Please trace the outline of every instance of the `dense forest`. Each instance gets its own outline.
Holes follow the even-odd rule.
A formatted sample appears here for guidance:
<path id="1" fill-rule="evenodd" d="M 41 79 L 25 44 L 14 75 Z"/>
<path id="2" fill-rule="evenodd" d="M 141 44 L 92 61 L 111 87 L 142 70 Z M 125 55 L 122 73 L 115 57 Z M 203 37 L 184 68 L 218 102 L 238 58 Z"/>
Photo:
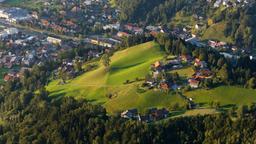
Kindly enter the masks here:
<path id="1" fill-rule="evenodd" d="M 250 50 L 256 47 L 256 27 L 254 26 L 256 14 L 256 3 L 252 1 L 249 6 L 244 7 L 239 5 L 233 8 L 229 8 L 222 10 L 213 7 L 215 0 L 210 3 L 205 0 L 160 0 L 156 1 L 152 0 L 131 0 L 127 1 L 119 0 L 114 1 L 121 12 L 120 16 L 120 20 L 128 22 L 142 23 L 151 24 L 156 24 L 169 25 L 169 24 L 178 12 L 184 14 L 182 15 L 191 16 L 196 15 L 201 16 L 205 19 L 211 19 L 215 23 L 223 22 L 227 23 L 224 32 L 226 37 L 230 36 L 237 46 Z"/>

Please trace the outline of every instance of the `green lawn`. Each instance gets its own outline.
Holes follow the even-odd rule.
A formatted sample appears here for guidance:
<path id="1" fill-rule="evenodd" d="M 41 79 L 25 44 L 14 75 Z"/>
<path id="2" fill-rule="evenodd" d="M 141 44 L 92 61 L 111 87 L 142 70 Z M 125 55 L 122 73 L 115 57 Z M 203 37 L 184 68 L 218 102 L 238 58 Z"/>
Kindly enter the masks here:
<path id="1" fill-rule="evenodd" d="M 176 73 L 176 71 L 179 75 L 180 76 L 186 78 L 187 78 L 191 77 L 194 73 L 194 71 L 191 66 L 187 66 L 181 69 L 173 70 L 172 69 L 171 73 Z"/>
<path id="2" fill-rule="evenodd" d="M 256 101 L 256 90 L 249 89 L 237 87 L 235 86 L 222 86 L 210 90 L 206 90 L 204 89 L 191 91 L 184 94 L 185 96 L 193 98 L 193 100 L 197 103 L 199 103 L 206 107 L 210 105 L 208 104 L 211 102 L 220 102 L 221 106 L 225 106 L 238 105 L 236 106 L 243 105 L 249 105 Z"/>
<path id="3" fill-rule="evenodd" d="M 51 96 L 55 97 L 62 96 L 73 96 L 77 98 L 84 98 L 94 103 L 98 104 L 102 104 L 106 108 L 108 112 L 112 113 L 121 111 L 130 108 L 137 108 L 142 111 L 149 107 L 169 107 L 173 104 L 178 103 L 182 105 L 184 104 L 184 101 L 178 96 L 174 94 L 165 94 L 162 92 L 152 90 L 144 93 L 138 93 L 137 90 L 138 86 L 143 82 L 136 82 L 129 84 L 123 84 L 126 80 L 133 81 L 137 78 L 144 78 L 147 73 L 149 72 L 150 66 L 154 62 L 163 58 L 164 54 L 160 49 L 159 45 L 153 42 L 149 42 L 144 44 L 143 44 L 129 48 L 125 50 L 120 51 L 114 54 L 111 58 L 111 63 L 109 72 L 106 72 L 104 67 L 100 64 L 99 68 L 95 70 L 86 73 L 70 81 L 64 85 L 58 85 L 58 80 L 51 82 L 47 88 L 51 92 Z M 105 96 L 111 94 L 112 98 L 110 99 Z"/>

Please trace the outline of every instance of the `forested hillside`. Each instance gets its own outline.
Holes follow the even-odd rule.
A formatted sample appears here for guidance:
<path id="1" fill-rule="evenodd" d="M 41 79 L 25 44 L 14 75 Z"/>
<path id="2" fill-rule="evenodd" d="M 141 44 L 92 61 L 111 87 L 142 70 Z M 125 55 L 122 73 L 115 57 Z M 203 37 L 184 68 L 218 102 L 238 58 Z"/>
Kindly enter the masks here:
<path id="1" fill-rule="evenodd" d="M 159 24 L 157 23 L 165 24 L 169 26 L 170 23 L 177 13 L 182 13 L 182 15 L 192 17 L 196 15 L 203 17 L 205 21 L 210 20 L 215 24 L 222 22 L 227 23 L 224 29 L 224 36 L 230 36 L 237 46 L 251 50 L 256 47 L 256 27 L 254 26 L 256 15 L 256 3 L 252 2 L 249 6 L 245 6 L 239 5 L 237 7 L 227 8 L 219 7 L 221 8 L 214 8 L 213 5 L 215 1 L 214 0 L 210 3 L 205 0 L 161 0 L 157 1 L 151 0 L 132 0 L 126 1 L 120 0 L 116 0 L 116 6 L 121 10 L 120 18 L 122 21 L 135 22 L 144 22 L 148 24 Z M 210 24 L 206 27 L 210 27 L 212 25 Z"/>

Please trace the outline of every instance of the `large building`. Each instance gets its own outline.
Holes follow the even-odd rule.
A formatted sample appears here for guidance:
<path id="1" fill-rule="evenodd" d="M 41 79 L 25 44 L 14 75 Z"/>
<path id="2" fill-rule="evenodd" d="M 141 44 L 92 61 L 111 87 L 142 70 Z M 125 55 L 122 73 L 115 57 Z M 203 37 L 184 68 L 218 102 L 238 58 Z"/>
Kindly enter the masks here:
<path id="1" fill-rule="evenodd" d="M 62 40 L 57 38 L 51 37 L 47 37 L 47 41 L 50 43 L 57 45 L 61 45 Z"/>

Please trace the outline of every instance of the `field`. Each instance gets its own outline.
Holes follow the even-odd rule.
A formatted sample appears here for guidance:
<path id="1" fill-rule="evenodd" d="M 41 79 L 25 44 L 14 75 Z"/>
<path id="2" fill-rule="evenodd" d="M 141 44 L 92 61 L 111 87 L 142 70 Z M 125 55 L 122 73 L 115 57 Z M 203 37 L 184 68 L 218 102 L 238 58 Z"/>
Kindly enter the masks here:
<path id="1" fill-rule="evenodd" d="M 233 42 L 230 37 L 225 37 L 224 32 L 224 30 L 226 26 L 226 22 L 219 22 L 221 23 L 217 23 L 208 28 L 204 33 L 203 37 L 201 38 L 204 40 L 210 40 L 208 39 L 222 41 L 230 43 L 234 43 Z"/>
<path id="2" fill-rule="evenodd" d="M 144 92 L 138 92 L 138 87 L 143 81 L 135 81 L 136 78 L 143 79 L 148 72 L 151 64 L 158 60 L 162 59 L 164 54 L 160 49 L 159 45 L 153 42 L 149 42 L 144 44 L 129 48 L 125 50 L 117 52 L 111 58 L 111 62 L 110 69 L 107 73 L 105 69 L 100 63 L 100 67 L 95 70 L 86 73 L 70 81 L 64 85 L 58 85 L 59 81 L 58 80 L 51 82 L 47 88 L 51 93 L 51 96 L 55 97 L 64 96 L 73 96 L 77 98 L 84 98 L 92 102 L 98 104 L 102 104 L 106 108 L 108 112 L 113 113 L 121 111 L 130 108 L 137 108 L 142 111 L 149 107 L 169 107 L 177 103 L 184 105 L 184 100 L 175 94 L 168 94 L 158 91 L 151 90 Z M 136 82 L 128 84 L 124 84 L 127 80 Z M 112 98 L 107 98 L 108 94 L 112 96 Z"/>
<path id="3" fill-rule="evenodd" d="M 247 89 L 234 86 L 223 86 L 208 90 L 204 90 L 204 89 L 188 92 L 184 94 L 185 96 L 193 98 L 193 100 L 197 103 L 201 104 L 201 105 L 206 107 L 210 105 L 208 104 L 211 102 L 219 102 L 221 106 L 226 107 L 230 106 L 249 105 L 256 101 L 256 90 Z"/>

